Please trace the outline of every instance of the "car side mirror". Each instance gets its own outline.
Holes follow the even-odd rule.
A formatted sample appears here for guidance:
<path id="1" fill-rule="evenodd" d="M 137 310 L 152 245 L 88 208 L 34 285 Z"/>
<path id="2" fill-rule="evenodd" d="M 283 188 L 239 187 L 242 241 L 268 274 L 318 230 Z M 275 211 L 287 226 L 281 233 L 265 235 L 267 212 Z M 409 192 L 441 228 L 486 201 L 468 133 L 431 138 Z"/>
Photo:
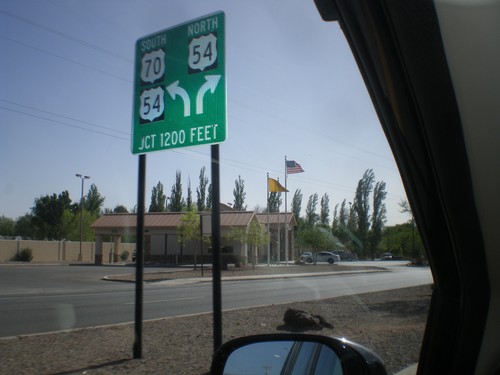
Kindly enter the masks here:
<path id="1" fill-rule="evenodd" d="M 319 335 L 297 334 L 271 334 L 242 337 L 232 340 L 221 345 L 216 351 L 212 362 L 210 375 L 260 374 L 275 375 L 341 375 L 358 374 L 383 375 L 387 374 L 382 361 L 379 356 L 368 349 L 358 344 L 350 342 L 342 338 L 333 338 Z"/>

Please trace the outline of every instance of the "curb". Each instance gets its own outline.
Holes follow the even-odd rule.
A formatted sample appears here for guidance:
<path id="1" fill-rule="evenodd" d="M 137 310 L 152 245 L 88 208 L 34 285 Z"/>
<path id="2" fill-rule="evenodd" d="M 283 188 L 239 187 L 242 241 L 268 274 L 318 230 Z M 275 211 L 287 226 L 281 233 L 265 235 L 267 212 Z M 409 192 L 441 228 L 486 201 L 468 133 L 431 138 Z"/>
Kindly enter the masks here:
<path id="1" fill-rule="evenodd" d="M 240 281 L 251 280 L 270 279 L 287 278 L 308 277 L 312 277 L 334 275 L 343 275 L 367 273 L 391 272 L 385 269 L 378 270 L 361 270 L 349 271 L 327 272 L 305 273 L 276 274 L 264 275 L 236 276 L 231 276 L 221 277 L 221 281 Z M 212 277 L 200 277 L 198 278 L 184 278 L 170 279 L 154 281 L 143 281 L 144 284 L 167 285 L 170 284 L 178 285 L 208 282 L 212 282 Z M 116 282 L 135 283 L 135 280 L 121 279 L 115 275 L 116 276 L 107 276 L 103 277 L 103 280 Z"/>

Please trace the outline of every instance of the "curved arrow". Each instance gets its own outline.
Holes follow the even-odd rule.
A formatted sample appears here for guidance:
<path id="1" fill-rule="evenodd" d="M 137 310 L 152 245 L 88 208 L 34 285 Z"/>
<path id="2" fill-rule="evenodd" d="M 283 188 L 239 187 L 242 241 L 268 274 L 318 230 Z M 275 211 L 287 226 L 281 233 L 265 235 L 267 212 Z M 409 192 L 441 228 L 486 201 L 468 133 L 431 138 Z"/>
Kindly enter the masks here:
<path id="1" fill-rule="evenodd" d="M 205 94 L 209 89 L 212 94 L 213 94 L 216 88 L 221 77 L 221 75 L 209 75 L 205 76 L 206 81 L 201 87 L 198 92 L 196 100 L 196 114 L 202 114 L 203 112 L 203 99 Z"/>
<path id="2" fill-rule="evenodd" d="M 186 91 L 186 90 L 179 86 L 179 81 L 175 81 L 166 88 L 166 89 L 174 101 L 177 95 L 178 95 L 183 99 L 184 105 L 184 117 L 186 117 L 190 116 L 190 99 Z"/>

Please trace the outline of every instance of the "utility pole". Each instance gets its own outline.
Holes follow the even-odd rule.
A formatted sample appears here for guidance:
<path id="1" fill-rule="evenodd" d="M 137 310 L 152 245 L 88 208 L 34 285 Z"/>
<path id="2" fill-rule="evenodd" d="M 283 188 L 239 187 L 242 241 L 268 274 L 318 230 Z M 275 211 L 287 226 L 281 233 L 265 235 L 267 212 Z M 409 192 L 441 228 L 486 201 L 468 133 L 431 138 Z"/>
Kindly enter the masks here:
<path id="1" fill-rule="evenodd" d="M 78 261 L 82 261 L 82 247 L 83 227 L 83 201 L 84 181 L 86 179 L 90 179 L 90 176 L 86 176 L 79 174 L 75 174 L 75 176 L 81 179 L 81 190 L 80 211 L 80 243 L 79 248 Z"/>

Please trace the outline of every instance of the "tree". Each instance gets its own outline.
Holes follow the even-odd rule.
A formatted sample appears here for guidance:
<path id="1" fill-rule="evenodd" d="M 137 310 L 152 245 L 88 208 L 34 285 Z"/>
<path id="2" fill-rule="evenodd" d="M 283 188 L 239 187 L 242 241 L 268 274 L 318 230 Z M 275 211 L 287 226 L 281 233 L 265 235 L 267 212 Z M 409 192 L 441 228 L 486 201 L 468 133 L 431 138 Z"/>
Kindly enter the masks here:
<path id="1" fill-rule="evenodd" d="M 328 227 L 329 225 L 329 217 L 330 213 L 329 202 L 329 197 L 327 193 L 325 193 L 322 197 L 320 203 L 320 214 L 319 218 L 320 224 L 324 227 Z"/>
<path id="2" fill-rule="evenodd" d="M 193 206 L 192 201 L 192 192 L 190 179 L 188 178 L 187 196 L 186 201 L 186 210 L 188 211 L 192 210 Z"/>
<path id="3" fill-rule="evenodd" d="M 388 193 L 385 191 L 386 185 L 385 181 L 380 181 L 375 184 L 373 195 L 373 208 L 371 229 L 370 244 L 371 257 L 374 259 L 376 250 L 378 245 L 381 240 L 382 236 L 382 231 L 386 221 L 386 207 L 384 201 Z"/>
<path id="4" fill-rule="evenodd" d="M 15 230 L 15 221 L 12 219 L 2 215 L 1 217 L 0 215 L 0 235 L 9 237 L 17 235 L 16 234 L 14 230 Z"/>
<path id="5" fill-rule="evenodd" d="M 346 199 L 344 199 L 341 204 L 339 215 L 339 224 L 344 227 L 348 226 L 347 225 L 349 213 L 347 212 L 346 205 Z"/>
<path id="6" fill-rule="evenodd" d="M 296 245 L 297 246 L 302 249 L 314 252 L 328 250 L 334 250 L 339 248 L 339 245 L 335 238 L 329 230 L 325 228 L 317 226 L 306 226 L 298 232 L 297 236 Z"/>
<path id="7" fill-rule="evenodd" d="M 253 268 L 257 262 L 257 247 L 268 243 L 269 239 L 266 228 L 256 220 L 252 220 L 252 221 L 247 229 L 240 228 L 236 227 L 232 227 L 229 233 L 228 238 L 233 241 L 237 241 L 246 244 L 250 247 L 250 253 L 249 257 L 252 264 Z"/>
<path id="8" fill-rule="evenodd" d="M 117 204 L 113 210 L 113 213 L 129 213 L 128 209 L 123 205 L 118 204 L 118 206 Z"/>
<path id="9" fill-rule="evenodd" d="M 334 217 L 332 223 L 332 232 L 342 243 L 346 242 L 349 238 L 347 232 L 347 222 L 348 214 L 346 210 L 346 199 L 344 199 L 340 205 L 340 210 L 339 208 L 339 204 L 336 204 L 334 211 Z"/>
<path id="10" fill-rule="evenodd" d="M 382 236 L 381 245 L 386 252 L 390 252 L 394 255 L 403 257 L 407 259 L 416 259 L 418 262 L 418 258 L 415 258 L 415 253 L 423 255 L 423 245 L 419 235 L 410 221 L 410 222 L 393 226 L 386 227 L 383 229 Z"/>
<path id="11" fill-rule="evenodd" d="M 301 189 L 297 189 L 294 194 L 293 197 L 291 206 L 291 210 L 294 215 L 296 220 L 298 221 L 300 217 L 301 208 L 302 200 L 303 196 L 301 192 Z"/>
<path id="12" fill-rule="evenodd" d="M 181 245 L 181 258 L 182 256 L 182 248 L 185 243 L 191 241 L 198 241 L 202 240 L 201 234 L 200 223 L 200 217 L 197 212 L 193 207 L 191 210 L 183 212 L 180 218 L 180 224 L 177 229 L 178 234 L 177 238 L 177 242 Z M 197 266 L 196 257 L 196 253 L 195 256 L 195 270 Z"/>
<path id="13" fill-rule="evenodd" d="M 35 235 L 34 236 L 33 222 L 33 218 L 31 214 L 25 214 L 17 219 L 15 225 L 15 233 L 20 236 L 33 238 Z"/>
<path id="14" fill-rule="evenodd" d="M 317 192 L 309 197 L 308 203 L 306 207 L 306 222 L 309 226 L 313 226 L 318 222 L 319 218 L 318 214 L 316 212 L 318 201 L 318 197 Z"/>
<path id="15" fill-rule="evenodd" d="M 191 209 L 191 210 L 183 212 L 180 218 L 180 224 L 177 229 L 180 236 L 178 236 L 178 241 L 180 241 L 182 236 L 184 242 L 192 240 L 199 240 L 201 235 L 200 222 L 200 217 L 195 209 Z"/>
<path id="16" fill-rule="evenodd" d="M 213 199 L 212 198 L 212 184 L 209 184 L 208 187 L 208 193 L 206 199 L 206 210 L 211 210 L 212 208 Z"/>
<path id="17" fill-rule="evenodd" d="M 354 199 L 353 208 L 356 213 L 357 219 L 357 235 L 362 244 L 364 252 L 368 247 L 368 235 L 370 227 L 370 195 L 372 190 L 375 177 L 372 169 L 367 169 L 360 180 L 359 180 Z"/>
<path id="18" fill-rule="evenodd" d="M 250 246 L 251 250 L 251 257 L 253 266 L 257 261 L 257 247 L 268 243 L 269 239 L 266 228 L 260 223 L 256 220 L 253 220 L 249 226 L 246 243 Z"/>
<path id="19" fill-rule="evenodd" d="M 271 192 L 270 194 L 269 192 L 268 202 L 268 206 L 267 208 L 268 212 L 279 212 L 280 207 L 282 203 L 281 194 L 280 192 Z"/>
<path id="20" fill-rule="evenodd" d="M 158 181 L 157 185 L 152 188 L 151 198 L 151 202 L 149 207 L 148 212 L 165 212 L 166 210 L 166 202 L 167 198 L 165 194 L 164 193 L 164 189 L 163 184 L 159 181 Z"/>
<path id="21" fill-rule="evenodd" d="M 236 210 L 243 211 L 241 210 L 246 210 L 247 205 L 244 205 L 246 194 L 244 190 L 244 181 L 239 174 L 237 181 L 236 179 L 235 182 L 235 188 L 233 189 L 234 201 L 233 208 Z"/>
<path id="22" fill-rule="evenodd" d="M 411 257 L 418 263 L 422 262 L 423 255 L 423 251 L 422 246 L 418 246 L 418 242 L 421 242 L 420 237 L 417 230 L 412 210 L 407 200 L 402 200 L 398 203 L 401 208 L 400 213 L 407 213 L 411 215 L 410 223 L 412 231 L 412 248 Z"/>
<path id="23" fill-rule="evenodd" d="M 182 212 L 184 205 L 185 207 L 185 202 L 182 196 L 182 188 L 181 175 L 181 171 L 177 170 L 179 171 L 176 171 L 176 181 L 171 190 L 171 194 L 169 207 L 169 211 L 174 212 Z"/>
<path id="24" fill-rule="evenodd" d="M 197 207 L 199 212 L 207 210 L 206 209 L 206 191 L 209 179 L 205 176 L 205 167 L 202 167 L 200 171 L 199 178 L 199 186 L 196 190 L 197 198 Z"/>
<path id="25" fill-rule="evenodd" d="M 70 210 L 71 206 L 71 200 L 68 191 L 64 191 L 57 195 L 55 194 L 43 196 L 35 199 L 35 205 L 31 208 L 32 212 L 32 222 L 35 228 L 35 236 L 40 239 L 46 238 L 50 240 L 61 240 L 63 231 L 63 216 L 65 210 Z"/>
<path id="26" fill-rule="evenodd" d="M 99 192 L 95 184 L 91 184 L 91 185 L 83 203 L 83 208 L 89 212 L 93 216 L 97 217 L 100 215 L 101 211 L 105 198 Z"/>

